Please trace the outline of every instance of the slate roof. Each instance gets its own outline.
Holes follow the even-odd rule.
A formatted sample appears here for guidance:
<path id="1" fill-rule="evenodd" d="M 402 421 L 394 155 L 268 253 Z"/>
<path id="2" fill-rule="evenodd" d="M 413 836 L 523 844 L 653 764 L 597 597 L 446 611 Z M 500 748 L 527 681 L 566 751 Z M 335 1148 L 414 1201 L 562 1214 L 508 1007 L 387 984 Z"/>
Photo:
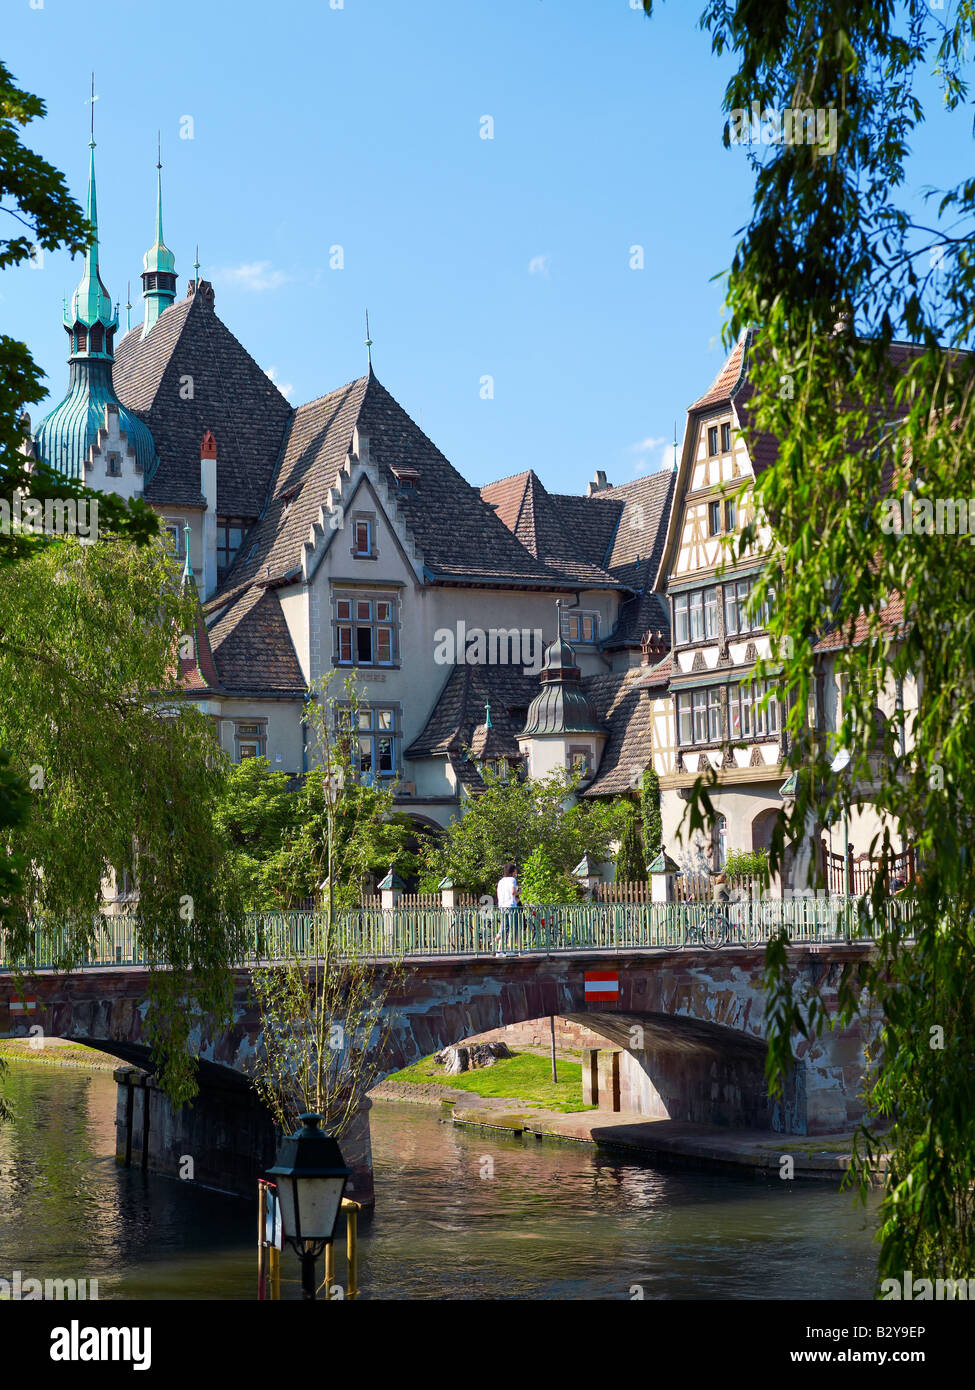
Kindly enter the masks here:
<path id="1" fill-rule="evenodd" d="M 601 645 L 608 650 L 639 646 L 647 631 L 660 632 L 664 643 L 670 645 L 669 609 L 664 599 L 653 590 L 665 542 L 675 490 L 676 473 L 666 470 L 602 491 L 587 502 L 601 501 L 622 503 L 619 521 L 613 536 L 606 562 L 611 571 L 619 580 L 638 592 L 636 596 L 622 605 L 616 627 Z"/>
<path id="2" fill-rule="evenodd" d="M 587 697 L 610 733 L 595 776 L 583 793 L 587 797 L 624 793 L 634 788 L 646 767 L 652 763 L 652 696 L 648 693 L 646 683 L 647 669 L 642 667 L 632 667 L 625 671 L 590 677 L 583 682 Z"/>
<path id="3" fill-rule="evenodd" d="M 591 587 L 619 587 L 619 581 L 598 562 L 581 552 L 578 532 L 566 527 L 560 502 L 549 494 L 533 469 L 481 487 L 481 495 L 485 502 L 496 507 L 498 516 L 534 557 L 573 582 Z"/>
<path id="4" fill-rule="evenodd" d="M 203 281 L 199 290 L 166 309 L 144 340 L 141 324 L 128 333 L 116 348 L 113 382 L 120 400 L 150 427 L 161 462 L 145 489 L 145 499 L 153 505 L 201 506 L 200 451 L 204 430 L 211 429 L 217 440 L 217 490 L 220 515 L 254 519 L 262 512 L 286 427 L 292 414 L 292 406 L 214 312 L 211 287 Z M 186 378 L 192 378 L 193 399 L 186 399 Z"/>
<path id="5" fill-rule="evenodd" d="M 496 740 L 502 740 L 510 747 L 516 747 L 516 737 L 524 726 L 526 710 L 540 687 L 537 677 L 525 676 L 521 668 L 497 665 L 455 665 L 451 669 L 423 730 L 405 751 L 406 758 L 449 756 L 455 757 L 471 746 L 475 730 L 484 722 L 486 702 L 490 701 L 492 725 Z M 511 710 L 521 710 L 522 714 L 512 714 Z"/>
<path id="6" fill-rule="evenodd" d="M 215 663 L 224 686 L 235 695 L 304 697 L 306 686 L 285 619 L 276 592 L 259 586 L 240 591 L 229 603 L 218 600 L 207 605 L 208 612 L 215 617 L 209 630 L 209 638 Z"/>

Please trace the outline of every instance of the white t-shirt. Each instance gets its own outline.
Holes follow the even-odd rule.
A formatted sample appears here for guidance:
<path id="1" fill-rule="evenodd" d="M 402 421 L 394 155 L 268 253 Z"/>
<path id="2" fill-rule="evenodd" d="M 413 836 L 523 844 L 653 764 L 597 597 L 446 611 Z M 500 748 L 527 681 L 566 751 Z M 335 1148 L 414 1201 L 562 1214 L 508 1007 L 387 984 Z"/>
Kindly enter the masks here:
<path id="1" fill-rule="evenodd" d="M 512 876 L 505 876 L 498 881 L 497 888 L 497 903 L 499 910 L 516 906 L 517 879 Z"/>

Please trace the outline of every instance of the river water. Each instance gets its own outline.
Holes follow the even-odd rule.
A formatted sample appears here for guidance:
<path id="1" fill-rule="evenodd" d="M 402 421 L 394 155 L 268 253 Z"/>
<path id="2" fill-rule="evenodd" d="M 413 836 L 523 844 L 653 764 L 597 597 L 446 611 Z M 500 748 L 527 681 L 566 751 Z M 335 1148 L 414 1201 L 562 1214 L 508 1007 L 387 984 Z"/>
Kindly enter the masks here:
<path id="1" fill-rule="evenodd" d="M 869 1299 L 875 1250 L 864 1212 L 834 1187 L 652 1168 L 574 1145 L 489 1136 L 443 1123 L 435 1108 L 381 1102 L 371 1112 L 377 1195 L 376 1214 L 360 1228 L 360 1285 L 364 1298 L 457 1299 Z M 0 1277 L 98 1279 L 98 1298 L 253 1299 L 256 1295 L 256 1205 L 114 1164 L 115 1087 L 109 1071 L 79 1071 L 12 1061 L 4 1090 L 16 1118 L 0 1127 Z M 298 1297 L 297 1265 L 285 1254 L 282 1298 Z M 344 1284 L 344 1253 L 338 1251 L 336 1281 Z"/>

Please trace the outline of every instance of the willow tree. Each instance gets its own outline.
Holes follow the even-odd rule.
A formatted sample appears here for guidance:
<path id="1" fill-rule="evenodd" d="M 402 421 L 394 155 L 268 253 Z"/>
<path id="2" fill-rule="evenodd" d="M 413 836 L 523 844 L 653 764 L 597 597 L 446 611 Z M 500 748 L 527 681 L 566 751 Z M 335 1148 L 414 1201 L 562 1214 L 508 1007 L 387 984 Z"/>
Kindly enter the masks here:
<path id="1" fill-rule="evenodd" d="M 8 884 L 5 923 L 7 959 L 29 960 L 36 929 L 52 926 L 59 934 L 57 966 L 67 970 L 78 964 L 99 937 L 103 882 L 113 873 L 129 872 L 138 887 L 138 937 L 151 969 L 147 1029 L 159 1081 L 175 1104 L 195 1093 L 194 1068 L 187 1046 L 192 1029 L 226 1019 L 232 996 L 231 963 L 240 957 L 242 919 L 229 873 L 226 843 L 213 819 L 225 772 L 209 720 L 182 700 L 175 686 L 175 654 L 196 620 L 196 596 L 180 588 L 162 545 L 136 546 L 118 540 L 86 544 L 70 539 L 7 567 L 0 588 L 0 745 L 10 750 L 10 768 L 30 791 L 23 816 L 3 828 L 4 849 L 23 866 L 19 883 Z"/>
<path id="2" fill-rule="evenodd" d="M 925 0 L 712 0 L 701 15 L 717 53 L 732 53 L 739 64 L 725 92 L 727 145 L 754 102 L 772 134 L 785 111 L 825 113 L 812 142 L 739 145 L 737 157 L 750 160 L 755 178 L 753 211 L 735 251 L 728 282 L 728 340 L 754 329 L 745 435 L 777 440 L 774 461 L 754 485 L 760 510 L 773 521 L 776 547 L 763 588 L 774 585 L 773 630 L 784 658 L 776 678 L 787 697 L 797 796 L 776 827 L 771 856 L 778 866 L 785 842 L 840 814 L 872 783 L 872 801 L 919 847 L 923 872 L 910 888 L 911 926 L 881 930 L 873 955 L 845 977 L 838 1021 L 850 1023 L 873 1001 L 883 1010 L 878 1065 L 867 1084 L 868 1117 L 858 1138 L 852 1178 L 865 1193 L 878 1148 L 890 1154 L 880 1214 L 879 1276 L 967 1277 L 975 1265 L 975 813 L 972 796 L 975 727 L 975 554 L 967 534 L 937 534 L 937 502 L 975 497 L 972 333 L 975 310 L 975 180 L 964 166 L 955 185 L 930 192 L 930 214 L 917 217 L 905 191 L 909 145 L 925 115 L 923 100 L 932 73 L 969 149 L 967 67 L 975 25 L 975 6 L 934 7 Z M 781 938 L 768 948 L 770 1067 L 781 1078 L 796 1037 L 830 1025 L 821 997 L 794 993 Z M 842 723 L 830 741 L 806 724 L 818 642 L 827 629 L 838 635 L 837 669 L 847 682 Z M 878 759 L 874 715 L 885 693 L 915 678 L 919 684 L 917 715 L 893 730 Z M 705 785 L 696 787 L 694 805 L 699 824 L 712 813 Z M 863 910 L 878 909 L 885 890 L 879 874 Z M 839 748 L 851 754 L 845 771 L 830 770 Z M 754 521 L 740 536 L 743 550 L 757 538 Z M 908 506 L 926 521 L 908 529 Z"/>

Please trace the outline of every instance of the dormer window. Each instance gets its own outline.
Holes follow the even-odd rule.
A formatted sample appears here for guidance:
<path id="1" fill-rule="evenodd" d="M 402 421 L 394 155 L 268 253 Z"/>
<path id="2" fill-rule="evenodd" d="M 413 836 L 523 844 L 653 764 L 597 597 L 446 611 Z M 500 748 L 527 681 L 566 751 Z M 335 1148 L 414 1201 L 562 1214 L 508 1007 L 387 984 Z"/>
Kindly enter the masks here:
<path id="1" fill-rule="evenodd" d="M 405 465 L 391 468 L 399 490 L 414 490 L 418 484 L 420 475 L 417 469 Z"/>

